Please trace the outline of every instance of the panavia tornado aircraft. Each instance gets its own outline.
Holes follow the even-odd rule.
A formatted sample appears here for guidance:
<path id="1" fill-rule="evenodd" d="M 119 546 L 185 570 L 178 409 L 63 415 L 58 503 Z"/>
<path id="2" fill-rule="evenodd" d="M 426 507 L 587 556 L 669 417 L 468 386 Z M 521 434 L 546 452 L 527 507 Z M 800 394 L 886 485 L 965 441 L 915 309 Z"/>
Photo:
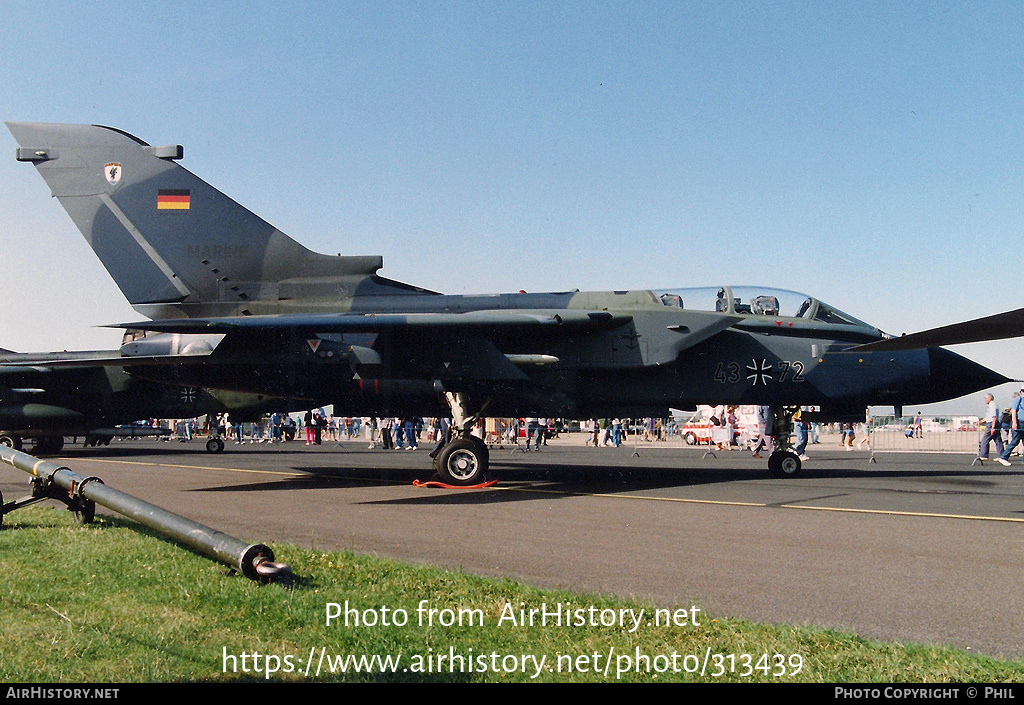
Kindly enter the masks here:
<path id="1" fill-rule="evenodd" d="M 25 439 L 33 439 L 35 453 L 57 453 L 64 447 L 64 436 L 82 436 L 88 444 L 106 444 L 115 436 L 161 435 L 156 429 L 131 425 L 136 420 L 154 418 L 192 418 L 209 414 L 229 413 L 231 419 L 251 421 L 270 411 L 285 410 L 286 400 L 260 395 L 162 384 L 128 372 L 123 365 L 115 364 L 122 359 L 120 350 L 47 353 L 15 353 L 0 349 L 0 443 L 20 450 Z M 208 440 L 207 449 L 215 453 L 223 449 L 224 441 L 216 435 Z"/>
<path id="2" fill-rule="evenodd" d="M 581 418 L 667 416 L 670 408 L 691 408 L 698 404 L 752 404 L 773 407 L 775 449 L 767 464 L 774 475 L 796 474 L 802 465 L 789 446 L 793 410 L 813 406 L 821 420 L 860 420 L 866 406 L 920 404 L 949 399 L 1008 381 L 1005 377 L 936 345 L 1024 335 L 1024 311 L 896 339 L 814 297 L 757 287 L 479 295 L 446 295 L 380 277 L 381 256 L 328 256 L 310 251 L 177 164 L 183 156 L 182 146 L 151 146 L 126 132 L 102 126 L 6 123 L 18 142 L 17 159 L 34 164 L 136 311 L 153 320 L 119 326 L 147 333 L 125 344 L 115 362 L 133 375 L 165 384 L 227 389 L 333 405 L 355 415 L 452 415 L 457 434 L 433 455 L 435 468 L 447 482 L 466 485 L 480 481 L 489 465 L 487 447 L 468 432 L 479 417 L 537 416 Z"/>

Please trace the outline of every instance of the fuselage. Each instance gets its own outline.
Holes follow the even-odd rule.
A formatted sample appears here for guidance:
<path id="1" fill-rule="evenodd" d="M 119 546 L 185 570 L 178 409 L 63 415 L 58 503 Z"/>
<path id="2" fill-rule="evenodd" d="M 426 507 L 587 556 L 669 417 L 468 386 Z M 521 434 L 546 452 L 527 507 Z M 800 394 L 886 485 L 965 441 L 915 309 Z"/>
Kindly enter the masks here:
<path id="1" fill-rule="evenodd" d="M 1001 375 L 943 349 L 884 352 L 858 351 L 857 346 L 886 338 L 883 332 L 814 298 L 792 292 L 756 287 L 721 287 L 709 289 L 690 289 L 501 294 L 468 296 L 394 292 L 329 301 L 285 301 L 259 312 L 272 318 L 284 313 L 308 316 L 302 333 L 271 331 L 232 341 L 215 351 L 210 366 L 144 370 L 140 373 L 180 384 L 211 385 L 330 403 L 350 414 L 445 414 L 441 391 L 463 392 L 488 401 L 486 414 L 504 416 L 540 415 L 577 417 L 666 415 L 669 408 L 688 408 L 700 404 L 746 404 L 819 407 L 824 417 L 862 417 L 866 405 L 922 404 L 955 397 L 1005 381 Z M 393 327 L 377 330 L 331 332 L 332 315 L 400 316 L 447 315 L 450 321 L 466 315 L 485 316 L 515 312 L 548 320 L 576 312 L 607 313 L 607 322 L 599 326 L 544 325 L 476 327 Z M 494 372 L 497 354 L 514 361 L 519 374 Z M 371 350 L 377 357 L 371 362 L 353 360 L 351 349 Z M 262 342 L 259 356 L 251 348 Z"/>
<path id="2" fill-rule="evenodd" d="M 117 365 L 104 364 L 101 360 L 108 360 L 118 351 L 79 351 L 81 352 L 0 354 L 0 431 L 16 433 L 22 437 L 57 435 L 89 435 L 100 429 L 109 429 L 136 421 L 158 418 L 191 418 L 211 413 L 233 413 L 241 418 L 258 418 L 262 413 L 284 409 L 283 400 L 262 395 L 203 389 L 194 386 L 158 384 Z"/>

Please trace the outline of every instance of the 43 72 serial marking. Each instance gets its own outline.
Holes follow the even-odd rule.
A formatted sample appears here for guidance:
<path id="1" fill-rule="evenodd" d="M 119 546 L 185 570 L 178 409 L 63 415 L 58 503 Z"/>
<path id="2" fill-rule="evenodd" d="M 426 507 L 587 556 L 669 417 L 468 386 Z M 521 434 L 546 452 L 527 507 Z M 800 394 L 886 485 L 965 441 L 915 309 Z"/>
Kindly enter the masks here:
<path id="1" fill-rule="evenodd" d="M 805 363 L 797 360 L 793 361 L 779 360 L 773 368 L 765 359 L 752 359 L 749 364 L 743 365 L 737 362 L 719 363 L 714 374 L 714 380 L 719 383 L 739 384 L 745 377 L 753 386 L 766 385 L 770 382 L 804 382 Z"/>

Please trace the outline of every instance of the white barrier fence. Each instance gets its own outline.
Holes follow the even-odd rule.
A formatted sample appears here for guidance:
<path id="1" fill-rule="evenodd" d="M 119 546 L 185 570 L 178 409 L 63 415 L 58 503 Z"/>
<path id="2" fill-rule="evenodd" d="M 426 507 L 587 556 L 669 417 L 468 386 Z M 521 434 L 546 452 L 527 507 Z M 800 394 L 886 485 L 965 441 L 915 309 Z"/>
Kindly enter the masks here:
<path id="1" fill-rule="evenodd" d="M 901 429 L 879 428 L 871 430 L 871 447 L 876 452 L 932 452 L 978 454 L 981 432 L 976 430 L 948 430 L 919 432 L 916 436 Z"/>
<path id="2" fill-rule="evenodd" d="M 914 433 L 896 428 L 886 427 L 872 429 L 870 433 L 872 454 L 888 452 L 941 453 L 962 453 L 976 459 L 981 453 L 981 442 L 987 430 L 983 423 L 978 430 L 965 430 L 942 429 L 918 431 Z M 987 457 L 993 461 L 998 455 L 994 439 L 990 441 Z M 1010 431 L 1003 429 L 1000 436 L 1004 446 L 1009 442 L 1011 435 Z M 1022 448 L 1019 444 L 1013 452 L 1013 456 L 1020 456 Z"/>
<path id="3" fill-rule="evenodd" d="M 870 451 L 873 463 L 875 453 L 937 453 L 962 454 L 972 461 L 979 456 L 980 442 L 985 432 L 985 426 L 955 429 L 930 423 L 921 428 L 908 432 L 908 426 L 897 424 L 874 425 L 869 429 L 863 424 L 854 424 L 854 450 Z M 843 447 L 843 433 L 837 425 L 827 424 L 811 432 L 812 438 L 821 442 L 826 449 Z M 668 436 L 669 444 L 673 446 L 687 445 L 678 433 Z M 992 460 L 998 457 L 994 441 L 990 443 L 988 457 Z M 1004 428 L 1001 435 L 1004 445 L 1009 442 L 1011 433 Z M 1018 463 L 1023 447 L 1019 445 L 1012 453 Z M 740 447 L 744 447 L 748 438 L 743 434 Z M 869 433 L 868 443 L 864 445 L 865 433 Z"/>

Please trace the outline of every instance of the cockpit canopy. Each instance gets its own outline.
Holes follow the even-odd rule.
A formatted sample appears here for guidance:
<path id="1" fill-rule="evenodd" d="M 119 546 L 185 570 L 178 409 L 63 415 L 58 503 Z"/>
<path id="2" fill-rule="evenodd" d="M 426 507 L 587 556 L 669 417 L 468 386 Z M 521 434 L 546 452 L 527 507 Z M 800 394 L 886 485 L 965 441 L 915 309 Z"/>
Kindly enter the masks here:
<path id="1" fill-rule="evenodd" d="M 740 315 L 797 318 L 824 323 L 872 328 L 873 327 L 819 300 L 800 293 L 784 290 L 759 287 L 742 286 L 738 287 L 717 287 L 658 290 L 654 292 L 664 305 L 692 310 L 736 314 Z"/>

